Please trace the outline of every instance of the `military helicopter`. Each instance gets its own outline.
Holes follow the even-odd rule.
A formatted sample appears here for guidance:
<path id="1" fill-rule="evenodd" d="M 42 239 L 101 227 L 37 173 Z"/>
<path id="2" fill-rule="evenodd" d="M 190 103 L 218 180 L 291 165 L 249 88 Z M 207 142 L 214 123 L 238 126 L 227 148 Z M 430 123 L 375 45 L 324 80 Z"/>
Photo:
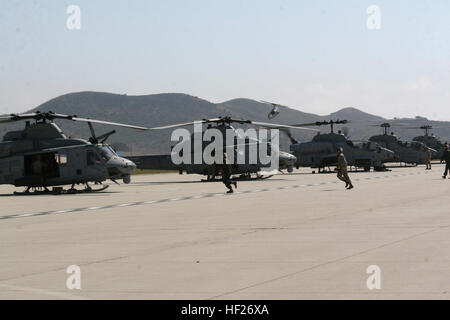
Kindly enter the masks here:
<path id="1" fill-rule="evenodd" d="M 420 164 L 424 164 L 426 159 L 426 150 L 429 149 L 434 153 L 437 153 L 437 150 L 426 146 L 424 143 L 418 141 L 404 142 L 398 139 L 394 134 L 395 133 L 388 134 L 388 130 L 392 125 L 386 122 L 381 124 L 371 126 L 378 126 L 382 128 L 383 132 L 381 135 L 376 135 L 369 138 L 369 141 L 375 142 L 382 146 L 391 150 L 395 153 L 395 161 L 400 162 L 407 164 L 411 164 L 415 165 Z"/>
<path id="2" fill-rule="evenodd" d="M 279 107 L 279 105 L 275 103 L 265 101 L 261 100 L 260 102 L 271 105 L 272 107 L 272 108 L 268 114 L 268 119 L 271 120 L 277 116 L 278 116 L 280 112 Z"/>
<path id="3" fill-rule="evenodd" d="M 285 170 L 292 172 L 297 158 L 294 155 L 281 151 L 271 142 L 245 137 L 230 124 L 234 123 L 267 128 L 288 128 L 318 131 L 310 128 L 294 127 L 283 125 L 251 121 L 252 120 L 239 120 L 228 117 L 220 117 L 212 119 L 204 119 L 200 121 L 171 125 L 162 127 L 152 128 L 152 130 L 157 130 L 173 128 L 198 124 L 207 124 L 208 126 L 205 131 L 198 132 L 198 137 L 202 142 L 206 131 L 209 129 L 218 129 L 226 137 L 226 130 L 233 130 L 236 136 L 233 141 L 225 141 L 222 149 L 226 152 L 233 152 L 235 161 L 232 164 L 232 175 L 239 175 L 243 179 L 261 179 L 270 177 L 274 174 L 264 175 L 263 171 L 268 167 L 259 161 L 256 163 L 249 162 L 249 146 L 256 145 L 259 149 L 263 144 L 267 144 L 267 151 L 274 152 L 278 155 L 278 170 Z M 204 162 L 200 164 L 184 163 L 177 165 L 172 162 L 172 154 L 168 155 L 147 155 L 127 157 L 131 160 L 136 163 L 138 169 L 178 170 L 181 175 L 184 171 L 188 174 L 198 174 L 207 176 L 207 181 L 214 180 L 219 173 L 218 167 Z M 191 159 L 195 158 L 195 152 L 203 152 L 208 145 L 204 141 L 201 149 L 196 151 L 193 145 L 196 137 L 194 132 L 188 141 L 184 141 L 192 152 Z M 245 149 L 245 163 L 236 163 L 238 153 Z M 237 138 L 243 138 L 245 143 L 238 145 L 237 143 Z M 239 149 L 238 146 L 245 147 Z"/>
<path id="4" fill-rule="evenodd" d="M 437 151 L 432 153 L 432 159 L 440 159 L 442 155 L 444 149 L 444 145 L 434 134 L 430 134 L 430 130 L 438 128 L 447 128 L 449 127 L 442 126 L 434 127 L 431 125 L 422 125 L 424 126 L 414 127 L 408 127 L 403 129 L 420 129 L 424 130 L 424 135 L 415 137 L 414 136 L 413 140 L 424 144 L 428 147 L 433 149 Z"/>
<path id="5" fill-rule="evenodd" d="M 136 166 L 132 161 L 118 156 L 112 148 L 105 143 L 108 137 L 115 133 L 115 129 L 97 137 L 94 131 L 93 123 L 124 127 L 140 130 L 147 130 L 147 128 L 124 124 L 53 113 L 52 111 L 5 115 L 0 116 L 0 123 L 7 123 L 21 121 L 26 121 L 24 130 L 6 132 L 0 145 L 0 184 L 9 184 L 19 187 L 26 187 L 25 192 L 16 194 L 46 193 L 70 193 L 102 191 L 108 187 L 100 184 L 104 181 L 109 179 L 117 183 L 116 179 L 122 179 L 125 184 L 130 183 L 130 174 Z M 74 121 L 87 122 L 92 135 L 88 140 L 68 138 L 54 122 L 55 119 Z M 90 182 L 102 185 L 96 189 L 89 187 Z M 83 190 L 79 190 L 74 187 L 80 184 L 86 185 Z M 71 185 L 71 189 L 63 190 L 63 185 Z M 47 187 L 53 187 L 52 192 Z"/>
<path id="6" fill-rule="evenodd" d="M 324 134 L 318 133 L 310 142 L 300 143 L 294 139 L 289 130 L 282 130 L 287 134 L 291 141 L 290 151 L 297 157 L 296 167 L 305 167 L 318 168 L 320 173 L 326 167 L 337 165 L 337 148 L 342 147 L 349 165 L 356 167 L 362 167 L 366 171 L 370 171 L 371 166 L 377 171 L 382 171 L 386 170 L 384 163 L 392 159 L 395 155 L 392 151 L 372 142 L 365 142 L 359 146 L 355 145 L 353 141 L 349 140 L 341 131 L 334 133 L 334 126 L 340 124 L 346 124 L 350 121 L 344 120 L 332 120 L 328 121 L 319 121 L 312 123 L 299 124 L 291 126 L 322 126 L 326 125 L 330 126 L 330 133 Z"/>

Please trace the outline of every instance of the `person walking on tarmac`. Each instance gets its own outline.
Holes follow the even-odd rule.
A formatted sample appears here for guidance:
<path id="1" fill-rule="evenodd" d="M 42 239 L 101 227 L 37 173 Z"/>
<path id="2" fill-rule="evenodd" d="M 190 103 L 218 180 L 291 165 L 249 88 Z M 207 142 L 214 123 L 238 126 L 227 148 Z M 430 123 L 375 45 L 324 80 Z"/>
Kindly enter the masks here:
<path id="1" fill-rule="evenodd" d="M 445 170 L 442 177 L 444 179 L 446 178 L 448 173 L 450 170 L 450 151 L 448 145 L 449 144 L 445 144 L 444 146 L 444 150 L 441 158 L 441 162 L 445 161 L 446 165 L 445 166 Z"/>
<path id="2" fill-rule="evenodd" d="M 227 193 L 232 193 L 234 192 L 231 186 L 233 183 L 235 187 L 236 189 L 237 187 L 237 182 L 235 181 L 231 181 L 231 179 L 230 179 L 232 171 L 231 164 L 228 163 L 227 158 L 226 152 L 224 152 L 223 155 L 222 174 L 223 182 L 225 185 L 229 190 Z"/>
<path id="3" fill-rule="evenodd" d="M 348 190 L 354 188 L 350 179 L 348 175 L 347 168 L 348 164 L 344 154 L 343 155 L 343 151 L 342 147 L 339 147 L 337 151 L 338 155 L 337 172 L 338 170 L 337 176 L 340 180 L 346 183 L 346 186 L 345 186 Z"/>
<path id="4" fill-rule="evenodd" d="M 426 170 L 431 170 L 431 160 L 432 154 L 430 149 L 428 148 L 426 148 L 425 153 L 426 158 L 425 161 L 426 166 Z"/>

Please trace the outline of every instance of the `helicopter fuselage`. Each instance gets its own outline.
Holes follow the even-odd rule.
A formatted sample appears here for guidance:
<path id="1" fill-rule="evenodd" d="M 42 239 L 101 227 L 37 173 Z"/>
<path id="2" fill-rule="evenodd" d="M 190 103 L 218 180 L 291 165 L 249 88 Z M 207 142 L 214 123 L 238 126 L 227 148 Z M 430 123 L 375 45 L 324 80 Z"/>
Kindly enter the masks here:
<path id="1" fill-rule="evenodd" d="M 356 146 L 342 134 L 329 133 L 327 134 L 321 134 L 317 135 L 309 142 L 293 144 L 289 147 L 291 151 L 297 158 L 296 166 L 316 168 L 323 168 L 329 166 L 335 166 L 337 163 L 337 149 L 342 148 L 349 165 L 357 167 L 363 167 L 366 171 L 373 167 L 377 170 L 382 169 L 384 163 L 393 158 L 393 152 L 387 149 L 366 144 L 362 146 Z"/>
<path id="2" fill-rule="evenodd" d="M 437 137 L 430 135 L 424 135 L 422 136 L 418 136 L 412 139 L 415 141 L 420 142 L 424 144 L 428 147 L 435 149 L 438 152 L 432 153 L 432 159 L 440 159 L 442 156 L 444 149 L 444 145 Z"/>
<path id="3" fill-rule="evenodd" d="M 395 161 L 411 164 L 424 164 L 426 159 L 426 146 L 422 143 L 417 141 L 409 142 L 405 142 L 398 140 L 395 135 L 382 134 L 370 137 L 369 140 L 377 143 L 382 146 L 391 150 L 395 153 L 396 157 Z"/>
<path id="4" fill-rule="evenodd" d="M 187 139 L 178 144 L 183 151 L 187 150 L 189 161 L 179 163 L 175 164 L 173 160 L 178 153 L 173 148 L 171 155 L 145 155 L 130 157 L 130 159 L 136 163 L 139 169 L 174 170 L 191 174 L 210 175 L 214 166 L 216 172 L 221 168 L 217 167 L 222 164 L 222 152 L 227 152 L 229 156 L 233 155 L 233 160 L 229 161 L 232 168 L 232 174 L 246 174 L 257 173 L 270 167 L 272 163 L 267 164 L 261 163 L 259 156 L 251 157 L 259 153 L 259 148 L 268 146 L 266 149 L 270 154 L 276 147 L 278 164 L 275 169 L 280 170 L 286 169 L 288 172 L 292 172 L 296 159 L 294 155 L 279 150 L 277 146 L 269 142 L 251 138 L 240 136 L 232 126 L 228 125 L 221 125 L 207 129 L 219 129 L 222 133 L 222 137 L 227 137 L 226 130 L 231 130 L 237 135 L 232 137 L 229 141 L 225 139 L 221 144 L 222 148 L 218 157 L 217 165 L 206 163 L 204 159 L 204 153 L 212 143 L 203 138 L 206 131 L 194 133 Z M 195 141 L 199 141 L 200 148 L 195 148 Z M 200 159 L 200 162 L 195 163 L 193 159 Z"/>
<path id="5" fill-rule="evenodd" d="M 102 182 L 108 179 L 124 179 L 125 184 L 130 181 L 130 174 L 135 167 L 134 163 L 117 155 L 108 145 L 91 143 L 81 139 L 70 139 L 65 136 L 56 124 L 52 123 L 39 122 L 34 124 L 28 124 L 23 131 L 12 131 L 5 134 L 3 141 L 0 145 L 0 184 L 11 184 L 15 186 L 38 187 L 57 186 L 71 184 L 84 184 L 90 182 Z"/>

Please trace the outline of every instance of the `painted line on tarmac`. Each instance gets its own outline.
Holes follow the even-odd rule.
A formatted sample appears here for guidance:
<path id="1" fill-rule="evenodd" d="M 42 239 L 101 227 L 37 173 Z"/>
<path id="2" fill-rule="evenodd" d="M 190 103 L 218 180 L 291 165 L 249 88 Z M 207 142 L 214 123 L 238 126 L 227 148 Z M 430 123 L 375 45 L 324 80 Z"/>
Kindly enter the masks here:
<path id="1" fill-rule="evenodd" d="M 95 211 L 107 209 L 116 208 L 139 206 L 145 205 L 179 201 L 225 196 L 228 194 L 222 193 L 214 193 L 210 194 L 206 194 L 176 198 L 163 199 L 159 200 L 152 200 L 118 204 L 101 206 L 78 208 L 63 210 L 48 211 L 33 213 L 27 213 L 4 216 L 0 216 L 0 220 L 5 220 L 21 218 L 25 218 L 39 216 L 60 214 L 75 213 L 90 211 Z M 243 194 L 267 192 L 272 191 L 285 190 L 318 186 L 322 186 L 328 184 L 337 184 L 342 182 L 340 181 L 327 181 L 327 182 L 304 184 L 275 187 L 253 190 L 235 191 L 234 194 Z M 354 179 L 355 181 L 370 180 L 378 180 L 384 178 L 402 177 L 412 175 L 427 174 L 430 172 L 416 172 L 418 173 L 400 174 L 390 175 L 373 177 L 359 178 Z"/>
<path id="2" fill-rule="evenodd" d="M 68 294 L 64 292 L 44 289 L 27 287 L 19 286 L 4 284 L 0 283 L 0 288 L 3 288 L 3 290 L 12 291 L 21 291 L 34 293 L 52 297 L 54 298 L 70 300 L 86 300 L 87 298 L 79 296 Z"/>

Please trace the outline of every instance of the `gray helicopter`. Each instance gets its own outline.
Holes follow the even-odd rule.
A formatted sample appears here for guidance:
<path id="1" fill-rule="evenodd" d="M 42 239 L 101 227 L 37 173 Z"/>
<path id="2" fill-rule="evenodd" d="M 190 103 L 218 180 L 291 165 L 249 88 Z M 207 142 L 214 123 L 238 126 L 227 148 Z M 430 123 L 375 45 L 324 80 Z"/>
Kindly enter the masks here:
<path id="1" fill-rule="evenodd" d="M 110 179 L 115 182 L 121 178 L 125 184 L 130 183 L 130 174 L 136 166 L 132 161 L 118 156 L 112 148 L 105 143 L 106 139 L 115 132 L 114 130 L 99 136 L 95 135 L 92 123 L 96 123 L 130 128 L 140 130 L 147 130 L 147 128 L 124 124 L 57 114 L 50 111 L 24 114 L 14 114 L 0 116 L 0 123 L 6 123 L 20 121 L 26 121 L 24 130 L 6 132 L 0 145 L 0 184 L 9 184 L 19 187 L 26 187 L 26 191 L 18 194 L 43 193 L 70 193 L 102 191 L 108 187 L 100 184 L 104 181 Z M 54 119 L 87 122 L 92 135 L 88 140 L 68 138 L 54 122 Z M 95 189 L 89 186 L 91 182 L 102 186 Z M 80 184 L 85 185 L 84 190 L 79 190 L 74 187 Z M 65 190 L 59 186 L 71 185 L 71 189 Z M 47 187 L 53 187 L 52 192 Z"/>
<path id="2" fill-rule="evenodd" d="M 443 153 L 444 148 L 444 144 L 433 134 L 430 134 L 430 130 L 440 128 L 449 128 L 445 126 L 440 126 L 434 127 L 431 125 L 422 125 L 424 126 L 416 127 L 408 127 L 404 129 L 420 129 L 424 130 L 424 135 L 415 137 L 414 136 L 413 140 L 424 144 L 428 147 L 433 149 L 437 151 L 432 153 L 432 159 L 440 159 Z"/>
<path id="3" fill-rule="evenodd" d="M 233 152 L 235 161 L 232 164 L 232 175 L 239 175 L 243 179 L 250 179 L 254 178 L 258 179 L 269 178 L 274 174 L 263 173 L 268 166 L 263 164 L 258 160 L 255 164 L 249 161 L 250 146 L 254 144 L 258 148 L 267 143 L 267 152 L 275 152 L 278 156 L 278 171 L 285 170 L 292 172 L 296 161 L 296 157 L 289 153 L 279 150 L 277 146 L 268 141 L 263 141 L 247 137 L 243 137 L 239 131 L 231 125 L 231 123 L 268 128 L 287 128 L 309 130 L 317 131 L 313 129 L 259 122 L 248 120 L 239 120 L 228 117 L 220 117 L 213 119 L 204 119 L 200 121 L 171 125 L 151 129 L 155 130 L 167 129 L 198 124 L 208 124 L 206 130 L 198 133 L 202 142 L 205 134 L 209 129 L 217 129 L 226 137 L 225 131 L 229 130 L 233 131 L 236 137 L 231 141 L 225 141 L 223 144 L 223 151 L 228 153 Z M 131 160 L 136 163 L 138 169 L 177 170 L 181 175 L 184 171 L 188 174 L 198 174 L 207 176 L 207 181 L 215 180 L 219 174 L 220 168 L 218 165 L 208 164 L 204 162 L 197 164 L 188 163 L 174 164 L 172 161 L 172 154 L 168 155 L 144 155 L 127 157 Z M 195 152 L 203 153 L 208 144 L 207 142 L 203 142 L 200 150 L 195 151 L 194 142 L 196 138 L 194 132 L 188 140 L 183 142 L 190 146 L 188 149 L 192 151 L 191 159 L 195 158 Z M 245 153 L 245 163 L 237 163 L 238 153 Z M 236 138 L 242 138 L 244 142 L 238 145 Z"/>
<path id="4" fill-rule="evenodd" d="M 375 125 L 381 127 L 384 132 L 380 135 L 376 135 L 369 138 L 369 141 L 375 142 L 382 146 L 391 150 L 395 153 L 395 162 L 402 162 L 406 164 L 410 164 L 415 165 L 420 164 L 424 164 L 426 160 L 426 151 L 429 149 L 432 153 L 437 154 L 437 150 L 429 147 L 423 143 L 417 140 L 409 142 L 405 142 L 398 139 L 394 134 L 395 133 L 388 134 L 388 131 L 391 126 L 391 123 L 381 123 L 383 124 Z"/>
<path id="5" fill-rule="evenodd" d="M 265 101 L 261 100 L 260 101 L 260 102 L 271 105 L 272 107 L 267 116 L 269 120 L 271 120 L 277 116 L 278 116 L 280 112 L 279 105 L 275 103 Z"/>
<path id="6" fill-rule="evenodd" d="M 297 157 L 296 167 L 305 167 L 318 168 L 319 172 L 327 167 L 334 166 L 337 164 L 337 149 L 341 146 L 350 166 L 360 167 L 369 172 L 372 166 L 375 171 L 382 171 L 386 170 L 384 163 L 394 158 L 394 153 L 390 150 L 370 141 L 364 142 L 360 145 L 355 144 L 339 131 L 338 133 L 334 133 L 334 125 L 348 123 L 348 120 L 332 120 L 326 121 L 293 125 L 294 126 L 318 126 L 329 125 L 331 129 L 330 133 L 324 134 L 319 133 L 309 142 L 300 143 L 294 139 L 289 130 L 284 130 L 291 140 L 290 151 Z"/>

